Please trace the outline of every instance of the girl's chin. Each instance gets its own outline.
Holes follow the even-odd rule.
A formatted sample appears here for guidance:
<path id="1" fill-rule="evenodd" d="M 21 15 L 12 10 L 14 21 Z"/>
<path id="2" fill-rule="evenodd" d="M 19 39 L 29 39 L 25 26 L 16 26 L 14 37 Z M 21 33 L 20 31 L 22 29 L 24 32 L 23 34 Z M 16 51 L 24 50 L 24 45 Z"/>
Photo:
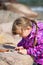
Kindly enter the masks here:
<path id="1" fill-rule="evenodd" d="M 24 38 L 25 38 L 29 35 L 25 36 L 21 36 Z"/>
<path id="2" fill-rule="evenodd" d="M 26 35 L 19 35 L 24 38 L 25 38 L 30 34 Z"/>

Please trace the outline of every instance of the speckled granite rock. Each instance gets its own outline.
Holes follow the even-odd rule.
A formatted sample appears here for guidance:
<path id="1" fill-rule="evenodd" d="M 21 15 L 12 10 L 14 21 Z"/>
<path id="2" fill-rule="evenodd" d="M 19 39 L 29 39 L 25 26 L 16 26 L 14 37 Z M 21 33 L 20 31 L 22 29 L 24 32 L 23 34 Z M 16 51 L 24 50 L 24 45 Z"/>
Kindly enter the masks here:
<path id="1" fill-rule="evenodd" d="M 10 52 L 0 53 L 0 65 L 32 65 L 33 64 L 33 60 L 30 56 L 26 55 L 24 55 L 18 54 L 15 50 L 14 52 Z"/>

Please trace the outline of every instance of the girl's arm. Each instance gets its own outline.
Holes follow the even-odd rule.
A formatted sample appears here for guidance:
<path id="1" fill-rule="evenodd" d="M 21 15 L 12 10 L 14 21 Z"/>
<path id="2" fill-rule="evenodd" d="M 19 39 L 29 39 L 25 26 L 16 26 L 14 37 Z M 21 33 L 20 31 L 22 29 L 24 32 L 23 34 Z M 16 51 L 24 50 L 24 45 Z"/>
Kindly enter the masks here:
<path id="1" fill-rule="evenodd" d="M 24 48 L 25 40 L 23 38 L 17 45 L 18 47 L 23 46 Z"/>
<path id="2" fill-rule="evenodd" d="M 43 29 L 42 29 L 38 32 L 37 39 L 37 46 L 32 47 L 34 48 L 29 47 L 29 49 L 27 49 L 27 54 L 29 54 L 36 57 L 37 56 L 41 56 L 39 55 L 43 54 Z"/>
<path id="3" fill-rule="evenodd" d="M 43 45 L 37 45 L 39 46 L 34 46 L 34 48 L 29 47 L 29 49 L 27 49 L 27 54 L 32 55 L 30 56 L 36 57 L 40 56 L 43 52 Z"/>
<path id="4" fill-rule="evenodd" d="M 25 40 L 23 39 L 17 44 L 17 48 L 16 46 L 15 50 L 19 50 L 24 49 L 24 44 Z"/>

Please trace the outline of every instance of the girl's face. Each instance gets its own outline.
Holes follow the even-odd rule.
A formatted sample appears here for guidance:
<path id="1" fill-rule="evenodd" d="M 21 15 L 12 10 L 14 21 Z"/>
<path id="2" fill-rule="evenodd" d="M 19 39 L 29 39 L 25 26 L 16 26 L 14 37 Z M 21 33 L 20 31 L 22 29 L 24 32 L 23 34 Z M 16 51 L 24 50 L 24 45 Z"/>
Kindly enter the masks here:
<path id="1" fill-rule="evenodd" d="M 27 28 L 19 30 L 17 32 L 19 35 L 25 38 L 26 37 L 29 35 L 32 29 L 32 27 L 28 26 Z"/>

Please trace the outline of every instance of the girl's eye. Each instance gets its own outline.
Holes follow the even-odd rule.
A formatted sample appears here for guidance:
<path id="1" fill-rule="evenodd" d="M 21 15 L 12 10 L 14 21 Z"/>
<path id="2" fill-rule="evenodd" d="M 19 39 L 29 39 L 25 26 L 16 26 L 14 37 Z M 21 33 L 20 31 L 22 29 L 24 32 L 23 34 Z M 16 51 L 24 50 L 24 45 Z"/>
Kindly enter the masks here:
<path id="1" fill-rule="evenodd" d="M 26 29 L 29 30 L 29 28 Z"/>
<path id="2" fill-rule="evenodd" d="M 24 30 L 29 30 L 29 28 L 24 28 Z"/>

